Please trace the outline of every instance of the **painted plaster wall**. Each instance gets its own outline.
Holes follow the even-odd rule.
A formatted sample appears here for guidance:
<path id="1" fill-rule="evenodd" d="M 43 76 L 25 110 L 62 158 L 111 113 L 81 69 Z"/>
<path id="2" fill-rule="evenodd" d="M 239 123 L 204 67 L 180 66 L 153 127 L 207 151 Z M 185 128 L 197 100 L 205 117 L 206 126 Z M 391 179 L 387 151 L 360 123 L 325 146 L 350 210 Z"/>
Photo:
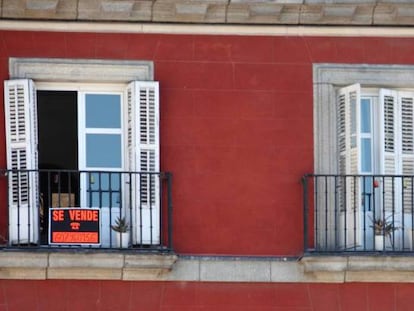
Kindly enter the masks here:
<path id="1" fill-rule="evenodd" d="M 302 253 L 302 193 L 300 178 L 305 173 L 312 172 L 313 165 L 312 82 L 312 63 L 316 62 L 405 64 L 414 62 L 414 39 L 374 38 L 282 37 L 164 35 L 27 32 L 1 31 L 0 36 L 0 80 L 8 79 L 8 57 L 46 57 L 153 60 L 155 64 L 155 79 L 161 82 L 161 169 L 173 172 L 174 236 L 175 251 L 184 254 L 211 254 L 296 256 Z M 5 143 L 0 145 L 0 166 L 5 168 Z M 0 224 L 6 229 L 4 209 Z M 4 136 L 4 127 L 0 126 L 0 136 Z M 0 115 L 4 105 L 0 104 Z"/>
<path id="2" fill-rule="evenodd" d="M 178 283 L 148 282 L 68 281 L 0 281 L 0 310 L 14 311 L 35 310 L 43 311 L 86 310 L 112 311 L 121 310 L 130 311 L 134 310 L 157 311 L 205 311 L 209 310 L 222 311 L 365 311 L 371 310 L 402 311 L 412 310 L 414 284 L 360 284 L 356 283 L 346 284 L 271 284 L 257 283 L 253 284 L 239 283 L 194 283 L 182 282 Z"/>

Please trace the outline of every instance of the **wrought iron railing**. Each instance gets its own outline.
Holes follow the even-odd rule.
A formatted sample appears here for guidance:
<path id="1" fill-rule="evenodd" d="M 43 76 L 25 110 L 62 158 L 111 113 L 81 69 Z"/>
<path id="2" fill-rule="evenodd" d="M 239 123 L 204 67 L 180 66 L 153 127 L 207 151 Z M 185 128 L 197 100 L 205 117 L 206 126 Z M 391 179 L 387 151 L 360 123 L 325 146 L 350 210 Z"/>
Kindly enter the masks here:
<path id="1" fill-rule="evenodd" d="M 321 253 L 336 252 L 380 252 L 385 253 L 414 252 L 414 176 L 394 175 L 316 175 L 310 174 L 303 177 L 304 219 L 304 246 L 305 252 L 317 252 Z"/>
<path id="2" fill-rule="evenodd" d="M 0 247 L 17 248 L 78 248 L 111 249 L 126 248 L 131 250 L 172 251 L 173 246 L 172 233 L 172 197 L 171 193 L 172 177 L 170 173 L 156 172 L 92 171 L 58 170 L 1 170 L 0 185 L 1 218 L 8 219 L 7 223 L 0 223 Z"/>

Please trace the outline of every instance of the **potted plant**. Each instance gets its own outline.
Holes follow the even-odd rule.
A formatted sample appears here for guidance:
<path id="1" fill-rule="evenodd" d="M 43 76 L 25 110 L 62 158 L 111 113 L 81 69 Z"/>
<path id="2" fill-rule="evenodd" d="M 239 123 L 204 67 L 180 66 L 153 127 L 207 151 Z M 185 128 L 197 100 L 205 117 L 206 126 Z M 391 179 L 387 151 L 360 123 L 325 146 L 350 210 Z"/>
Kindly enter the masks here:
<path id="1" fill-rule="evenodd" d="M 372 219 L 372 223 L 371 228 L 375 229 L 374 230 L 375 236 L 375 250 L 383 250 L 385 245 L 385 238 L 388 237 L 390 241 L 391 245 L 392 243 L 392 235 L 394 231 L 398 229 L 394 224 L 393 222 L 389 221 L 388 220 L 389 217 L 384 219 L 380 218 Z"/>
<path id="2" fill-rule="evenodd" d="M 129 230 L 129 225 L 125 217 L 117 217 L 117 218 L 114 225 L 111 225 L 111 227 L 116 233 L 116 237 L 117 247 L 122 248 L 128 248 L 129 244 L 129 233 L 128 228 Z"/>

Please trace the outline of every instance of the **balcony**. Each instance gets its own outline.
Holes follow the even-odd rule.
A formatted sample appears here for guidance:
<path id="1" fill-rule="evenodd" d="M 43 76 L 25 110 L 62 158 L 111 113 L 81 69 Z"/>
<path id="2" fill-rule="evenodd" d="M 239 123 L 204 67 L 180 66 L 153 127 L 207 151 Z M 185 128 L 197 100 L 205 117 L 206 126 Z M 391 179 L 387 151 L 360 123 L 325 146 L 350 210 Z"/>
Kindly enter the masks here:
<path id="1" fill-rule="evenodd" d="M 0 224 L 0 247 L 11 249 L 43 249 L 48 250 L 71 249 L 90 249 L 142 251 L 154 251 L 171 252 L 173 247 L 172 241 L 172 200 L 171 195 L 172 177 L 170 173 L 156 172 L 92 171 L 56 170 L 40 170 L 0 170 L 0 201 L 5 208 L 0 208 L 1 218 L 9 220 Z M 114 230 L 119 222 L 126 224 L 126 233 L 122 234 Z"/>
<path id="2" fill-rule="evenodd" d="M 303 177 L 304 219 L 304 253 L 339 254 L 373 253 L 380 254 L 412 253 L 414 249 L 414 176 L 394 175 L 318 175 L 310 174 Z"/>

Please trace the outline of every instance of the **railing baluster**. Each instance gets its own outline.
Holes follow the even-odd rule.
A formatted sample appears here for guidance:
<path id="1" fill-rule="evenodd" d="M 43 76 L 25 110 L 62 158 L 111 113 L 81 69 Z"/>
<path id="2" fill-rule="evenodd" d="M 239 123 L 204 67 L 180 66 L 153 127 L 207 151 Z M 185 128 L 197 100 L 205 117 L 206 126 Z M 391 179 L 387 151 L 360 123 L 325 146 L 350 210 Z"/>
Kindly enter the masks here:
<path id="1" fill-rule="evenodd" d="M 150 226 L 150 244 L 153 244 L 153 219 L 152 215 L 153 207 L 153 199 L 155 204 L 155 198 L 152 197 L 152 186 L 153 176 L 151 173 L 147 173 L 148 175 L 149 185 L 149 198 L 148 202 L 149 206 L 149 214 L 150 222 L 149 220 Z"/>
<path id="2" fill-rule="evenodd" d="M 173 249 L 173 213 L 172 192 L 172 176 L 170 173 L 166 173 L 167 179 L 167 194 L 168 222 L 168 248 L 171 252 Z"/>
<path id="3" fill-rule="evenodd" d="M 310 178 L 306 175 L 302 177 L 303 193 L 303 213 L 304 211 L 303 218 L 303 222 L 304 228 L 303 226 L 304 234 L 304 239 L 303 243 L 304 247 L 304 253 L 308 252 L 308 178 Z M 169 185 L 168 187 L 168 197 L 170 192 Z M 169 184 L 169 178 L 168 180 L 168 184 Z M 170 227 L 169 230 L 170 232 Z"/>
<path id="4" fill-rule="evenodd" d="M 367 200 L 368 202 L 368 208 L 369 210 L 370 202 L 370 194 L 366 188 L 366 176 L 363 176 L 362 179 L 362 190 L 363 188 L 362 196 L 363 204 L 362 208 L 363 222 L 363 229 L 362 227 L 363 233 L 362 232 L 363 240 L 363 247 L 365 250 L 366 240 L 366 228 L 365 217 L 367 209 Z"/>
<path id="5" fill-rule="evenodd" d="M 401 230 L 401 242 L 402 242 L 401 246 L 401 250 L 404 251 L 405 243 L 405 236 L 404 238 L 406 228 L 405 227 L 404 215 L 405 207 L 405 187 L 406 182 L 405 177 L 404 175 L 401 180 L 402 185 L 401 188 L 401 223 L 402 221 Z"/>
<path id="6" fill-rule="evenodd" d="M 357 222 L 357 217 L 356 213 L 360 210 L 360 198 L 358 194 L 360 192 L 358 188 L 359 188 L 360 177 L 358 176 L 354 176 L 354 195 L 353 216 L 353 242 L 352 247 L 355 251 L 356 247 L 357 241 L 357 226 L 356 228 Z"/>
<path id="7" fill-rule="evenodd" d="M 411 245 L 409 245 L 409 250 L 413 250 L 414 238 L 413 234 L 414 230 L 413 231 L 414 225 L 414 177 L 412 176 L 410 177 L 411 183 L 411 204 L 410 208 L 411 212 L 411 227 L 409 230 L 409 235 L 411 238 Z"/>
<path id="8" fill-rule="evenodd" d="M 383 198 L 383 202 L 382 211 L 380 212 L 382 215 L 382 219 L 385 220 L 385 213 L 386 203 L 385 199 L 386 187 L 385 178 L 384 176 L 382 177 L 383 183 L 383 193 L 382 191 Z M 385 249 L 385 237 L 383 240 L 382 251 Z"/>
<path id="9" fill-rule="evenodd" d="M 338 194 L 339 196 L 338 192 L 339 184 L 338 186 L 339 181 L 338 180 L 338 176 L 334 176 L 334 201 L 334 250 L 337 251 L 339 247 L 338 229 L 337 227 L 339 226 L 338 221 L 338 216 L 339 208 L 338 203 L 339 205 Z"/>
<path id="10" fill-rule="evenodd" d="M 314 213 L 316 218 L 315 219 L 319 220 L 319 200 L 318 187 L 319 187 L 317 178 L 315 178 L 314 180 L 313 178 L 314 184 L 314 198 L 315 202 Z M 320 242 L 324 242 L 319 240 L 319 223 L 317 220 L 314 225 L 315 226 L 314 233 L 315 237 L 318 237 L 317 242 L 315 246 L 315 249 L 318 249 L 322 243 Z"/>
<path id="11" fill-rule="evenodd" d="M 142 199 L 143 193 L 142 189 L 143 179 L 142 173 L 140 173 L 139 176 L 140 184 L 139 188 L 140 194 L 139 211 L 139 226 L 140 236 L 140 240 L 139 244 L 140 244 L 142 248 L 143 240 L 143 235 L 142 237 L 143 229 L 142 212 L 143 205 L 142 204 Z M 148 198 L 147 199 L 148 201 Z"/>
<path id="12" fill-rule="evenodd" d="M 377 199 L 376 190 L 378 186 L 379 188 L 379 183 L 376 176 L 373 177 L 372 186 L 373 191 L 372 202 L 372 213 L 373 215 L 372 220 L 375 220 L 376 218 L 376 203 Z M 372 249 L 375 250 L 375 230 L 373 227 L 370 233 L 371 235 L 372 233 Z"/>
<path id="13" fill-rule="evenodd" d="M 328 215 L 328 199 L 327 201 L 328 195 L 328 191 L 327 176 L 324 176 L 325 189 L 324 193 L 325 193 L 324 203 L 325 201 L 325 219 L 324 223 L 325 239 L 325 248 L 328 248 Z"/>
<path id="14" fill-rule="evenodd" d="M 133 182 L 133 177 L 137 176 L 132 174 L 136 174 L 134 173 L 128 172 L 126 177 L 128 177 L 128 192 L 127 190 L 128 196 L 129 207 L 130 217 L 131 221 L 130 221 L 131 241 L 133 242 L 134 235 L 133 233 L 135 229 L 133 218 L 136 212 L 136 203 L 134 199 L 133 198 L 132 188 Z"/>

